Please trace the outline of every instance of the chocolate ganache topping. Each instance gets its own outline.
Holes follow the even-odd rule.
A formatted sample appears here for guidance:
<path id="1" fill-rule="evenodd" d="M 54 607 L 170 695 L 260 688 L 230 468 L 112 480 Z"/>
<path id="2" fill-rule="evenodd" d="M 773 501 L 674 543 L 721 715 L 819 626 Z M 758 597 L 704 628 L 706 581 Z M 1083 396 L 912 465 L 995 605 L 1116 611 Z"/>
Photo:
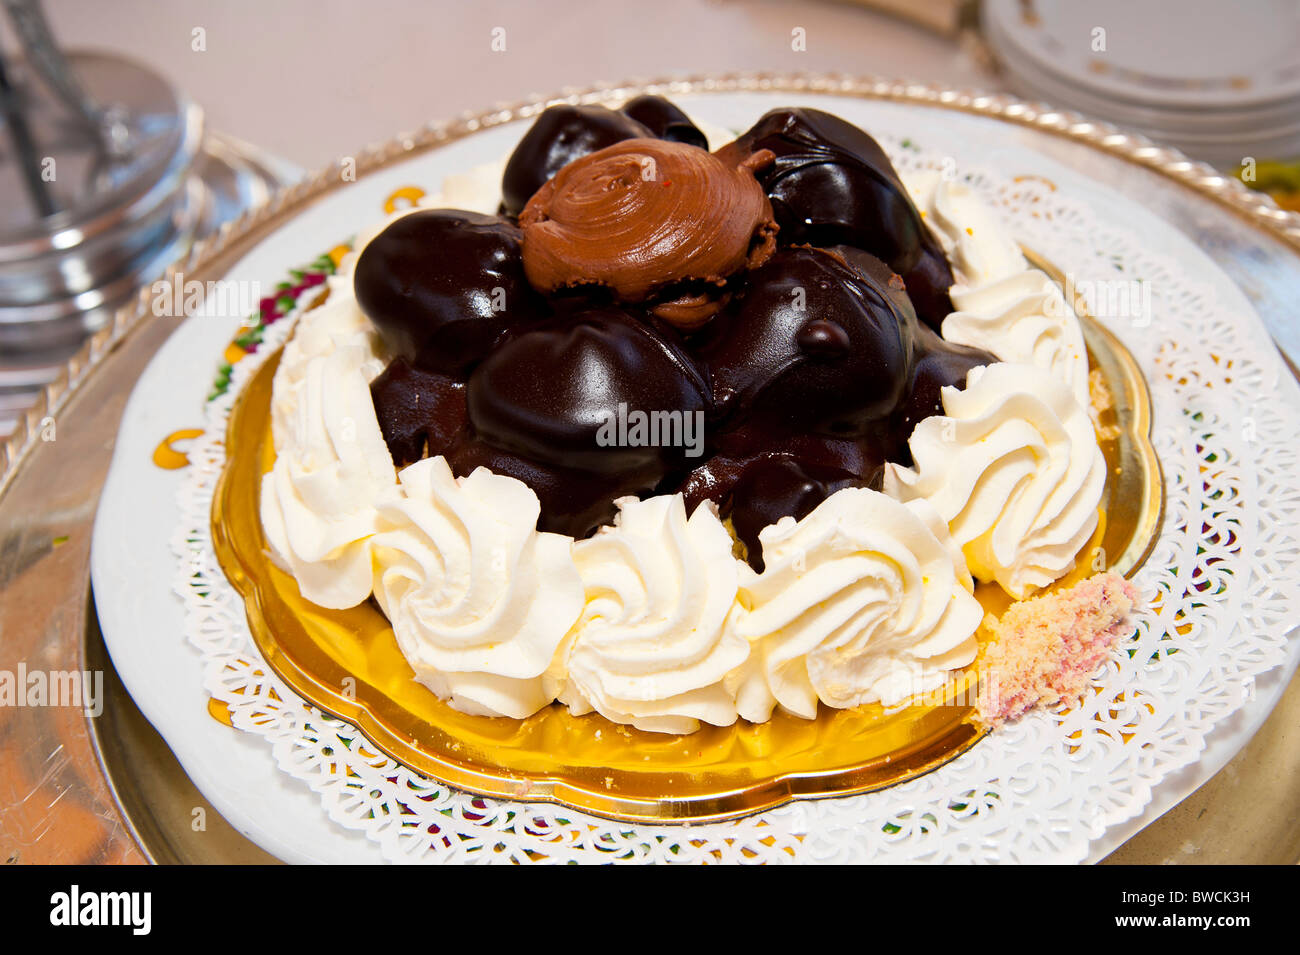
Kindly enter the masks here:
<path id="1" fill-rule="evenodd" d="M 775 226 L 770 205 L 753 174 L 771 158 L 761 150 L 730 164 L 697 147 L 663 140 L 629 139 L 573 161 L 537 191 L 518 218 L 523 232 L 523 264 L 530 282 L 543 293 L 592 286 L 607 289 L 619 303 L 648 303 L 651 311 L 678 327 L 691 328 L 703 323 L 722 303 L 709 292 L 722 291 L 731 275 L 764 262 L 775 248 Z"/>
<path id="2" fill-rule="evenodd" d="M 661 97 L 641 97 L 617 112 L 599 107 L 555 107 L 543 113 L 509 159 L 503 207 L 519 211 L 519 221 L 452 210 L 422 210 L 397 219 L 361 253 L 354 278 L 357 299 L 396 357 L 370 387 L 381 429 L 398 466 L 442 454 L 458 477 L 481 467 L 524 481 L 540 498 L 539 529 L 585 538 L 613 519 L 620 496 L 683 493 L 688 513 L 707 499 L 729 520 L 753 567 L 762 569 L 759 531 L 787 515 L 800 519 L 842 487 L 877 486 L 885 461 L 910 462 L 907 440 L 917 422 L 940 411 L 940 389 L 964 386 L 968 369 L 995 360 L 986 351 L 949 344 L 924 324 L 945 318 L 951 271 L 883 153 L 869 136 L 835 117 L 813 110 L 773 110 L 739 140 L 710 155 L 686 114 Z M 631 418 L 657 415 L 679 428 L 672 440 L 636 440 Z"/>
<path id="3" fill-rule="evenodd" d="M 708 148 L 707 138 L 693 123 L 686 114 L 670 101 L 660 96 L 646 94 L 630 100 L 622 109 L 623 113 L 650 129 L 654 137 L 683 143 L 704 149 Z"/>
<path id="4" fill-rule="evenodd" d="M 362 250 L 354 271 L 354 289 L 360 308 L 373 321 L 389 350 L 428 371 L 451 373 L 463 371 L 483 358 L 508 327 L 545 315 L 545 303 L 534 293 L 525 277 L 520 253 L 521 233 L 517 226 L 504 219 L 466 211 L 433 209 L 414 211 L 393 221 Z"/>
<path id="5" fill-rule="evenodd" d="M 537 119 L 511 155 L 504 172 L 502 212 L 516 217 L 537 190 L 563 167 L 582 156 L 627 139 L 655 136 L 651 129 L 626 114 L 600 106 L 579 106 L 561 105 L 548 108 Z"/>
<path id="6" fill-rule="evenodd" d="M 881 147 L 868 134 L 836 116 L 814 109 L 776 109 L 764 115 L 751 129 L 716 153 L 730 164 L 761 150 L 771 151 L 775 160 L 758 170 L 758 176 L 772 204 L 783 244 L 848 245 L 870 252 L 903 277 L 918 316 L 935 330 L 952 309 L 948 291 L 954 280 L 945 255 L 926 225 Z"/>
<path id="7" fill-rule="evenodd" d="M 744 294 L 706 330 L 697 350 L 711 373 L 717 406 L 729 425 L 755 418 L 769 428 L 859 436 L 893 411 L 906 390 L 911 369 L 916 320 L 899 278 L 877 259 L 853 249 L 853 264 L 837 251 L 804 247 L 783 249 L 749 275 Z"/>

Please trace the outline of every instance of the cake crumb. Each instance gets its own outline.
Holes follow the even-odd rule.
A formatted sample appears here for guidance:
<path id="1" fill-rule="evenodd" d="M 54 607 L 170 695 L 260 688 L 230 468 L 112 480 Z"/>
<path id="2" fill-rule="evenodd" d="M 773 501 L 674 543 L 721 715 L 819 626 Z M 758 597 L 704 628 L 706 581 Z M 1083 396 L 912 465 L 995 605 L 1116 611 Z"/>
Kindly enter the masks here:
<path id="1" fill-rule="evenodd" d="M 1113 440 L 1120 436 L 1122 429 L 1115 423 L 1102 424 L 1103 417 L 1116 409 L 1114 397 L 1106 380 L 1100 369 L 1094 368 L 1089 371 L 1089 394 L 1090 402 L 1087 410 L 1095 430 L 1100 441 Z"/>
<path id="2" fill-rule="evenodd" d="M 978 710 L 982 720 L 996 727 L 1039 706 L 1050 706 L 1079 699 L 1117 639 L 1133 630 L 1129 617 L 1139 600 L 1135 586 L 1117 574 L 1106 571 L 1066 589 L 1015 603 L 998 619 L 986 617 L 985 625 L 996 639 L 985 651 L 981 667 L 987 686 L 981 689 Z"/>

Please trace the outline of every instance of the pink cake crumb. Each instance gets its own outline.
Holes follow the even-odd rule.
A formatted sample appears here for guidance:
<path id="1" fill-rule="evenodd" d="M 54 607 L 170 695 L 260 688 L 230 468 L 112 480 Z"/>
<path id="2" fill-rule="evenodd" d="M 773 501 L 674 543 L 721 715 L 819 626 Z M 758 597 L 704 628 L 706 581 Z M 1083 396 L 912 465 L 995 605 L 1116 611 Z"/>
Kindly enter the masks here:
<path id="1" fill-rule="evenodd" d="M 987 621 L 997 641 L 985 651 L 982 669 L 985 684 L 980 694 L 979 717 L 995 726 L 1017 718 L 1036 706 L 1048 706 L 1079 699 L 1116 640 L 1133 630 L 1128 618 L 1137 603 L 1139 594 L 1130 582 L 1109 571 L 1092 577 L 1066 589 L 1013 604 L 997 622 Z"/>

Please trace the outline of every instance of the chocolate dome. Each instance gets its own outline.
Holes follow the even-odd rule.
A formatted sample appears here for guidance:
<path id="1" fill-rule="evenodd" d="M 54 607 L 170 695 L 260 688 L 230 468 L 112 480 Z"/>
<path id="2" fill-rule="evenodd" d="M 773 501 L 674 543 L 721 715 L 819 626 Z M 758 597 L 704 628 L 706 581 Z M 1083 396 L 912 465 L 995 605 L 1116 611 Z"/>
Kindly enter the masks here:
<path id="1" fill-rule="evenodd" d="M 651 130 L 627 115 L 601 106 L 558 105 L 546 109 L 523 137 L 508 161 L 504 174 L 502 211 L 516 217 L 539 188 L 573 160 L 623 140 L 654 135 Z"/>
<path id="2" fill-rule="evenodd" d="M 952 309 L 947 292 L 954 279 L 942 249 L 925 224 L 883 150 L 868 134 L 840 118 L 816 109 L 776 109 L 766 114 L 749 130 L 717 153 L 732 163 L 761 150 L 770 150 L 776 158 L 757 174 L 771 202 L 783 244 L 848 245 L 870 252 L 903 277 L 919 318 L 935 328 Z"/>
<path id="3" fill-rule="evenodd" d="M 707 138 L 681 109 L 664 97 L 648 94 L 634 98 L 624 105 L 621 111 L 629 117 L 647 127 L 656 138 L 687 144 L 703 149 L 708 149 Z"/>
<path id="4" fill-rule="evenodd" d="M 543 463 L 606 474 L 629 472 L 643 475 L 647 487 L 657 484 L 671 462 L 682 460 L 688 449 L 678 445 L 637 443 L 618 431 L 619 417 L 633 412 L 691 417 L 691 428 L 702 421 L 710 406 L 706 380 L 667 330 L 659 330 L 643 318 L 612 306 L 557 317 L 504 342 L 470 377 L 467 389 L 468 414 L 476 435 L 490 445 Z"/>
<path id="5" fill-rule="evenodd" d="M 546 313 L 545 303 L 534 293 L 524 274 L 521 253 L 522 234 L 515 225 L 499 217 L 458 210 L 432 209 L 412 212 L 393 221 L 363 249 L 355 267 L 354 286 L 358 304 L 376 326 L 389 350 L 425 370 L 458 375 L 483 358 L 506 330 L 516 323 L 530 323 Z"/>

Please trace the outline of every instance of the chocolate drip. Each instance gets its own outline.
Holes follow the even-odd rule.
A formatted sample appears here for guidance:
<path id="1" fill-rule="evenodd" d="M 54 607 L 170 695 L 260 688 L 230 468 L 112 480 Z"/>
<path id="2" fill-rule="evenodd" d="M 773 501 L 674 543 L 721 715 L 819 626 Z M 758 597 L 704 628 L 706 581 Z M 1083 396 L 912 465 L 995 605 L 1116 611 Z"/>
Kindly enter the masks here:
<path id="1" fill-rule="evenodd" d="M 770 457 L 757 460 L 744 469 L 733 490 L 728 509 L 736 535 L 746 548 L 746 559 L 754 570 L 761 573 L 764 568 L 759 532 L 787 516 L 799 521 L 831 495 L 842 488 L 864 486 L 867 482 L 856 474 L 787 457 Z"/>
<path id="2" fill-rule="evenodd" d="M 995 355 L 981 349 L 947 342 L 927 328 L 921 327 L 917 338 L 918 354 L 908 391 L 895 414 L 895 429 L 900 439 L 898 448 L 890 459 L 911 465 L 911 457 L 906 443 L 917 423 L 926 418 L 943 413 L 941 389 L 949 386 L 964 390 L 968 372 L 973 368 L 997 362 Z"/>
<path id="3" fill-rule="evenodd" d="M 469 439 L 453 449 L 447 455 L 449 465 L 458 477 L 466 476 L 478 467 L 485 467 L 497 474 L 513 477 L 529 486 L 539 496 L 540 512 L 537 529 L 583 539 L 589 537 L 601 526 L 612 522 L 617 510 L 614 501 L 625 496 L 647 496 L 654 488 L 644 473 L 604 474 L 550 465 L 495 448 L 479 440 Z"/>
<path id="4" fill-rule="evenodd" d="M 426 457 L 442 455 L 465 438 L 467 420 L 464 384 L 444 376 L 415 368 L 406 359 L 398 357 L 371 384 L 371 393 L 381 431 L 396 465 L 400 468 Z"/>

